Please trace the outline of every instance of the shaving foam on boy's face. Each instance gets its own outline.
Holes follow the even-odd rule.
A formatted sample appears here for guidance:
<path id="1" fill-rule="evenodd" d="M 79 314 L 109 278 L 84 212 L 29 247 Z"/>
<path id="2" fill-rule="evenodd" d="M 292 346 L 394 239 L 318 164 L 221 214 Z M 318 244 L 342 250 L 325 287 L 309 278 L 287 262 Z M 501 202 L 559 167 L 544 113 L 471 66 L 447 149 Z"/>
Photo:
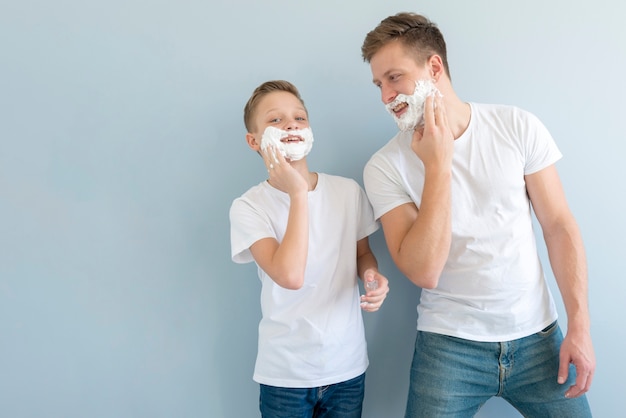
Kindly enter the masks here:
<path id="1" fill-rule="evenodd" d="M 415 81 L 415 89 L 413 95 L 398 94 L 393 102 L 385 105 L 386 109 L 393 117 L 398 127 L 402 131 L 410 131 L 415 129 L 424 123 L 424 104 L 427 97 L 433 95 L 441 95 L 432 80 L 425 79 Z M 405 108 L 407 108 L 399 118 L 394 111 L 399 111 Z"/>
<path id="2" fill-rule="evenodd" d="M 274 146 L 287 159 L 291 161 L 296 161 L 305 157 L 310 151 L 314 142 L 312 131 L 310 127 L 298 130 L 285 131 L 272 126 L 268 126 L 263 133 L 261 140 L 261 149 L 264 150 L 269 146 Z"/>

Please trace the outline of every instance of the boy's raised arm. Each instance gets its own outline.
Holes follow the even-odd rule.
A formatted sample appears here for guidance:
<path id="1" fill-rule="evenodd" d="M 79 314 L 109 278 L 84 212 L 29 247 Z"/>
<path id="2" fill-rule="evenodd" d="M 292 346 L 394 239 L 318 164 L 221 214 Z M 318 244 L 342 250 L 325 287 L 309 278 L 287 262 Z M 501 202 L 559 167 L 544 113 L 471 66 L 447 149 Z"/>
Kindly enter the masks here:
<path id="1" fill-rule="evenodd" d="M 263 157 L 270 176 L 270 183 L 278 189 L 288 193 L 290 200 L 290 205 L 287 225 L 284 237 L 280 244 L 275 238 L 264 238 L 254 243 L 249 249 L 258 265 L 279 285 L 287 289 L 299 289 L 303 284 L 308 251 L 309 232 L 308 219 L 308 183 L 297 171 L 290 166 L 281 154 L 272 147 L 260 152 Z"/>

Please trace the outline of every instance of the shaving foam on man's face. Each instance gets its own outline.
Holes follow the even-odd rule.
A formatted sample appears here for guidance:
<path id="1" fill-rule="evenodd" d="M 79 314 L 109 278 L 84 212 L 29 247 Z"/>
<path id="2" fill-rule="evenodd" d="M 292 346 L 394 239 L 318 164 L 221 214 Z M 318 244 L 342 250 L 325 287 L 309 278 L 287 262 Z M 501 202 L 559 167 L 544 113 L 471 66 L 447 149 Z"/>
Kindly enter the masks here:
<path id="1" fill-rule="evenodd" d="M 415 129 L 424 123 L 424 104 L 427 97 L 436 94 L 441 95 L 432 80 L 425 79 L 415 81 L 415 89 L 413 95 L 398 94 L 394 101 L 384 106 L 393 117 L 398 127 L 402 131 L 410 131 Z M 404 109 L 404 112 L 398 117 L 396 113 Z"/>
<path id="2" fill-rule="evenodd" d="M 272 126 L 268 126 L 263 133 L 261 141 L 261 149 L 264 150 L 269 146 L 275 146 L 285 158 L 291 161 L 296 161 L 305 157 L 310 151 L 314 142 L 312 131 L 310 127 L 298 130 L 285 131 Z"/>

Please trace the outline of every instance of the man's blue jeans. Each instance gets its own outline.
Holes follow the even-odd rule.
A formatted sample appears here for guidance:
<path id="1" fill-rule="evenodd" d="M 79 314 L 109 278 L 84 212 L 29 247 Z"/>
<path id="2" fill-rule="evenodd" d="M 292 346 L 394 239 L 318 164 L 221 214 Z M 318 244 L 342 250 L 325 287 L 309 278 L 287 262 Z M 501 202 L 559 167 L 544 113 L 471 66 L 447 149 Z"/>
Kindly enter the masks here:
<path id="1" fill-rule="evenodd" d="M 344 382 L 316 388 L 285 388 L 260 384 L 260 410 L 263 418 L 361 418 L 364 391 L 365 373 L 357 377 Z"/>
<path id="2" fill-rule="evenodd" d="M 570 365 L 568 381 L 561 385 L 556 382 L 559 363 L 559 349 L 563 338 L 559 326 L 556 322 L 540 332 L 514 341 L 490 343 L 471 341 L 443 335 L 418 331 L 412 365 L 406 418 L 473 417 L 485 402 L 493 396 L 502 397 L 517 409 L 524 417 L 533 418 L 565 417 L 569 418 L 592 417 L 586 396 L 570 399 L 565 398 L 564 393 L 575 381 L 575 367 Z"/>

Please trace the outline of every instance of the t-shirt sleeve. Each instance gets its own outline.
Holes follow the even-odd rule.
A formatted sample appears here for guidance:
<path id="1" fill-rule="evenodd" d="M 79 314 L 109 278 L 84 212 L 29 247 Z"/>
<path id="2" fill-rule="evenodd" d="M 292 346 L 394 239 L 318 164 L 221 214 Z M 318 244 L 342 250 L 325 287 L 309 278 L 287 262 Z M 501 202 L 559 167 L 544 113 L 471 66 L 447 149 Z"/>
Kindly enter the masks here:
<path id="1" fill-rule="evenodd" d="M 381 216 L 393 209 L 403 204 L 412 202 L 411 198 L 400 182 L 399 175 L 396 168 L 392 166 L 386 158 L 376 154 L 370 160 L 365 166 L 363 176 L 365 189 L 368 198 L 372 206 L 375 219 L 379 220 Z"/>
<path id="2" fill-rule="evenodd" d="M 232 260 L 237 263 L 248 263 L 254 261 L 250 249 L 251 245 L 260 239 L 275 236 L 267 215 L 256 209 L 251 202 L 243 198 L 239 198 L 234 200 L 231 206 L 229 215 L 230 219 L 231 253 Z"/>
<path id="3" fill-rule="evenodd" d="M 357 236 L 357 241 L 362 239 L 374 233 L 379 227 L 379 223 L 375 220 L 373 210 L 371 205 L 364 190 L 357 184 L 358 190 L 358 194 L 357 205 L 358 203 L 359 222 Z"/>
<path id="4" fill-rule="evenodd" d="M 530 113 L 525 113 L 527 121 L 525 125 L 526 132 L 522 133 L 521 137 L 527 139 L 525 146 L 525 159 L 524 174 L 527 175 L 535 173 L 557 162 L 562 156 L 562 155 L 549 131 L 541 121 L 534 115 Z"/>

